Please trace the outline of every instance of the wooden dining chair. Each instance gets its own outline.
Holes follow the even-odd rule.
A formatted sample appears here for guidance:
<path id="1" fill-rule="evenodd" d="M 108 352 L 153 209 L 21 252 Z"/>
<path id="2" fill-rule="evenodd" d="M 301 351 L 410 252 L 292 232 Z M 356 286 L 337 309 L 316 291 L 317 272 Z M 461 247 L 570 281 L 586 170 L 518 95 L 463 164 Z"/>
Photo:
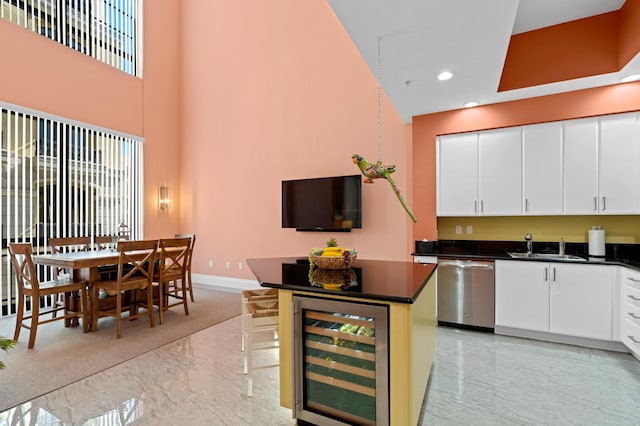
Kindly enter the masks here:
<path id="1" fill-rule="evenodd" d="M 187 282 L 187 290 L 189 293 L 191 302 L 194 302 L 193 288 L 192 283 L 192 259 L 193 251 L 196 239 L 196 234 L 175 234 L 175 238 L 190 238 L 191 242 L 188 255 L 186 276 Z"/>
<path id="2" fill-rule="evenodd" d="M 181 305 L 184 307 L 185 315 L 189 315 L 187 291 L 187 267 L 191 238 L 168 238 L 159 240 L 158 268 L 154 275 L 153 282 L 157 283 L 158 295 L 156 302 L 159 309 L 159 316 L 160 324 L 164 323 L 164 311 L 169 308 Z"/>
<path id="3" fill-rule="evenodd" d="M 52 281 L 39 281 L 32 257 L 32 248 L 30 243 L 9 243 L 9 251 L 11 260 L 16 276 L 18 291 L 16 325 L 14 335 L 14 340 L 18 340 L 22 327 L 30 329 L 28 348 L 34 347 L 38 326 L 50 322 L 64 319 L 66 324 L 69 324 L 71 319 L 82 319 L 83 332 L 87 333 L 89 318 L 87 304 L 86 281 L 75 280 L 71 277 L 60 277 L 56 275 Z M 80 304 L 71 311 L 68 305 L 59 306 L 55 303 L 52 308 L 41 311 L 41 298 L 48 296 L 56 296 L 60 294 L 75 294 L 80 293 Z M 26 297 L 30 298 L 31 313 L 25 315 Z M 59 317 L 52 314 L 58 311 L 64 311 L 64 315 Z M 40 318 L 51 313 L 52 317 L 48 319 Z M 31 319 L 29 326 L 23 321 Z M 69 297 L 63 299 L 69 301 Z"/>
<path id="4" fill-rule="evenodd" d="M 92 299 L 98 300 L 98 293 L 103 289 L 109 296 L 116 296 L 115 306 L 110 309 L 103 309 L 96 307 L 95 318 L 108 317 L 116 317 L 116 337 L 121 339 L 121 330 L 122 314 L 125 309 L 129 312 L 128 320 L 136 319 L 144 315 L 148 315 L 151 328 L 155 326 L 153 310 L 153 303 L 152 292 L 148 291 L 152 286 L 154 270 L 158 244 L 157 240 L 141 240 L 137 241 L 119 241 L 116 249 L 119 254 L 117 278 L 113 280 L 100 280 L 94 283 Z M 138 301 L 137 291 L 146 289 L 146 300 Z M 125 292 L 129 292 L 131 297 L 125 297 Z M 138 310 L 141 305 L 146 310 Z"/>
<path id="5" fill-rule="evenodd" d="M 49 238 L 48 242 L 52 253 L 65 253 L 81 251 L 91 251 L 91 241 L 90 237 L 55 237 L 53 238 Z M 76 303 L 76 298 L 72 295 L 68 293 L 56 295 L 55 304 L 59 307 L 65 306 L 73 308 L 73 304 Z M 54 272 L 55 276 L 64 276 L 73 277 L 73 271 L 65 268 L 55 267 Z M 70 323 L 70 319 L 66 319 L 65 324 L 67 327 Z M 58 313 L 54 311 L 52 315 L 55 317 Z"/>
<path id="6" fill-rule="evenodd" d="M 117 239 L 114 243 L 114 237 L 110 235 L 105 235 L 101 236 L 95 236 L 94 239 L 95 248 L 98 250 L 113 249 L 115 249 L 117 245 Z"/>

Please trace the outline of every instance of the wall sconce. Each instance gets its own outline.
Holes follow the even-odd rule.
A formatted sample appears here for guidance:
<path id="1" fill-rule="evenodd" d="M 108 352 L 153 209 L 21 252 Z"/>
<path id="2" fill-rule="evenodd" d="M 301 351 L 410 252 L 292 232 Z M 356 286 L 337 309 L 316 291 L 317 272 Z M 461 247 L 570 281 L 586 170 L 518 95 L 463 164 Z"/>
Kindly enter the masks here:
<path id="1" fill-rule="evenodd" d="M 159 191 L 159 207 L 161 211 L 164 211 L 170 209 L 171 205 L 171 201 L 170 188 L 167 186 L 160 186 Z"/>

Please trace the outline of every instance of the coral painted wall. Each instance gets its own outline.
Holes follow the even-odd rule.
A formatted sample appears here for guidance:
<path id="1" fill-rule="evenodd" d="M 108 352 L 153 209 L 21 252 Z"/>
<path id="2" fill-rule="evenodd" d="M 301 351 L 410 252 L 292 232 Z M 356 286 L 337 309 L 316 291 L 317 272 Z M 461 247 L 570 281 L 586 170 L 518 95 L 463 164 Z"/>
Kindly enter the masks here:
<path id="1" fill-rule="evenodd" d="M 186 0 L 182 2 L 182 106 L 180 211 L 182 232 L 197 232 L 198 238 L 193 267 L 194 273 L 252 279 L 249 269 L 238 265 L 251 257 L 306 256 L 310 248 L 321 246 L 333 235 L 342 246 L 358 248 L 361 258 L 409 260 L 412 247 L 411 222 L 385 181 L 363 186 L 363 229 L 340 234 L 304 232 L 281 228 L 281 180 L 359 173 L 350 157 L 357 152 L 369 160 L 376 161 L 376 85 L 375 78 L 327 3 L 320 1 L 279 0 L 275 1 L 249 0 L 243 2 Z M 403 123 L 385 97 L 383 107 L 383 161 L 398 165 L 394 179 L 407 197 L 411 194 L 410 125 Z"/>
<path id="2" fill-rule="evenodd" d="M 127 75 L 11 23 L 0 20 L 0 49 L 4 61 L 0 71 L 0 101 L 135 135 L 144 137 L 144 233 L 147 238 L 170 236 L 178 232 L 194 232 L 199 236 L 192 270 L 198 274 L 254 279 L 247 267 L 238 268 L 249 257 L 282 256 L 305 256 L 311 247 L 322 246 L 331 234 L 298 232 L 280 227 L 280 181 L 288 179 L 359 173 L 350 156 L 355 152 L 376 161 L 376 81 L 327 3 L 289 0 L 231 2 L 227 0 L 165 0 L 144 2 L 144 62 L 142 79 Z M 342 245 L 358 248 L 362 258 L 409 260 L 412 246 L 411 223 L 385 181 L 363 187 L 363 229 L 335 236 Z M 387 99 L 383 98 L 383 160 L 398 166 L 394 178 L 408 200 L 411 194 L 411 126 L 402 122 Z M 171 186 L 173 207 L 169 212 L 158 212 L 158 186 Z"/>

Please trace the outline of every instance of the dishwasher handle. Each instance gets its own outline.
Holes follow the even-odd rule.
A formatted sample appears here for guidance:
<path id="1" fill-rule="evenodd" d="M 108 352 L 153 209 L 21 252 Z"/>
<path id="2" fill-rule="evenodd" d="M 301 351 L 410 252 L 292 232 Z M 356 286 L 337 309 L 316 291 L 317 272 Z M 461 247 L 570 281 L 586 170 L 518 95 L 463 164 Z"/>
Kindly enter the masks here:
<path id="1" fill-rule="evenodd" d="M 479 261 L 467 260 L 438 260 L 438 267 L 454 267 L 462 269 L 473 269 L 494 270 L 494 262 Z"/>

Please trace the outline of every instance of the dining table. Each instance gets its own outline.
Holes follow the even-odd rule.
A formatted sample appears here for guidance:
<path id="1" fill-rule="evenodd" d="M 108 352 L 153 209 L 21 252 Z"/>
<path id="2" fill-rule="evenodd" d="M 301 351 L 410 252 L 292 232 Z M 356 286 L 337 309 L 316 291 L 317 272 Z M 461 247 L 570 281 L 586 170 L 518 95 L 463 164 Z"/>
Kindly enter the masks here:
<path id="1" fill-rule="evenodd" d="M 98 291 L 94 291 L 94 285 L 100 278 L 100 273 L 99 268 L 104 266 L 117 265 L 119 261 L 119 252 L 111 249 L 105 249 L 103 250 L 79 251 L 75 252 L 34 255 L 33 260 L 35 264 L 67 269 L 73 271 L 73 278 L 76 279 L 87 281 L 88 285 L 88 299 L 90 316 L 89 325 L 89 330 L 95 331 L 97 328 Z"/>

